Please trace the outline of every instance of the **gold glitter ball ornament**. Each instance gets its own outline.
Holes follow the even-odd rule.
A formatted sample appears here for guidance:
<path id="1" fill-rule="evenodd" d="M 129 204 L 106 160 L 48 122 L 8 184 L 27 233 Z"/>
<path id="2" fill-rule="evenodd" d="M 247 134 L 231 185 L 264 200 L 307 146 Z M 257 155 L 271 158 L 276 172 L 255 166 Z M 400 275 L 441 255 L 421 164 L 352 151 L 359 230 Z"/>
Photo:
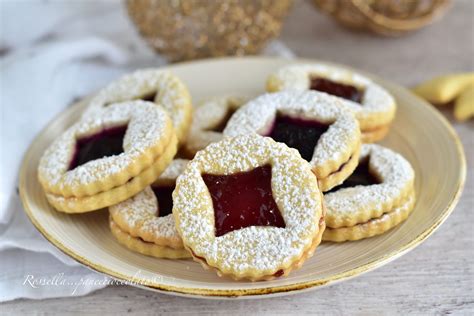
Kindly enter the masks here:
<path id="1" fill-rule="evenodd" d="M 268 40 L 279 35 L 283 20 L 291 6 L 293 0 L 160 0 L 126 0 L 129 15 L 141 34 L 146 40 L 157 52 L 166 56 L 172 61 L 178 61 L 217 56 L 255 54 L 260 51 Z"/>
<path id="2" fill-rule="evenodd" d="M 444 14 L 449 6 L 451 0 L 313 0 L 314 4 L 324 13 L 328 14 L 341 24 L 353 29 L 372 31 L 379 34 L 389 36 L 399 36 L 423 27 L 431 23 Z"/>

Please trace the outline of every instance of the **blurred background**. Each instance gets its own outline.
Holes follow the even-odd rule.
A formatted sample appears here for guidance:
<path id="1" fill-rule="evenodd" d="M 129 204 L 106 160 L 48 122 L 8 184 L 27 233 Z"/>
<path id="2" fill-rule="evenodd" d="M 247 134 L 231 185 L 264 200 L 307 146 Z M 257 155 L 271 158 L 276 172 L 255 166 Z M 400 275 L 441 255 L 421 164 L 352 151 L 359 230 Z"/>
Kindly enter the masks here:
<path id="1" fill-rule="evenodd" d="M 1 13 L 2 31 L 0 50 L 2 55 L 9 54 L 20 48 L 49 44 L 63 40 L 71 41 L 88 37 L 100 38 L 125 51 L 132 63 L 157 62 L 153 50 L 168 61 L 178 61 L 226 55 L 258 54 L 278 39 L 297 56 L 324 59 L 348 64 L 376 72 L 381 69 L 390 69 L 390 73 L 411 83 L 436 73 L 435 63 L 448 69 L 440 69 L 436 72 L 464 70 L 472 66 L 472 54 L 473 2 L 468 0 L 384 0 L 370 1 L 334 0 L 227 0 L 223 1 L 193 0 L 182 1 L 176 0 L 94 1 L 86 0 L 64 1 L 19 1 L 3 0 Z M 400 70 L 415 66 L 419 69 L 416 74 L 403 74 Z M 365 7 L 356 3 L 368 3 Z"/>

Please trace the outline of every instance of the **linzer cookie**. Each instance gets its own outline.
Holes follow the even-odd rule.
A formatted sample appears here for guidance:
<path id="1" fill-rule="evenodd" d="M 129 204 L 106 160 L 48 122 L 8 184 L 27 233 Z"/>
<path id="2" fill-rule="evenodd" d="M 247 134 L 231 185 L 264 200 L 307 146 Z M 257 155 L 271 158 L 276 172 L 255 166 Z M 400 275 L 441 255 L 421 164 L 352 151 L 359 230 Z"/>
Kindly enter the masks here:
<path id="1" fill-rule="evenodd" d="M 96 110 L 106 107 L 112 103 L 140 99 L 146 101 L 151 101 L 161 106 L 166 110 L 170 116 L 179 142 L 183 143 L 186 138 L 192 119 L 192 105 L 190 95 L 187 88 L 181 80 L 170 72 L 157 69 L 142 69 L 126 75 L 111 83 L 103 89 L 91 100 L 87 109 L 84 115 L 94 115 Z"/>
<path id="2" fill-rule="evenodd" d="M 288 66 L 282 68 L 268 78 L 267 83 L 267 90 L 271 92 L 286 90 L 295 90 L 299 91 L 312 90 L 323 92 L 341 98 L 343 104 L 355 112 L 356 117 L 359 122 L 362 134 L 362 141 L 366 143 L 374 142 L 383 139 L 388 132 L 390 125 L 395 116 L 396 106 L 394 98 L 383 88 L 365 76 L 347 70 L 339 67 L 320 64 L 304 64 Z"/>
<path id="3" fill-rule="evenodd" d="M 175 259 L 191 257 L 188 251 L 184 249 L 183 243 L 175 228 L 175 223 L 172 213 L 172 193 L 174 189 L 176 179 L 183 171 L 188 161 L 183 159 L 175 159 L 152 185 L 133 197 L 118 204 L 109 207 L 110 217 L 109 221 L 111 230 L 113 234 L 119 242 L 133 251 L 154 257 Z"/>
<path id="4" fill-rule="evenodd" d="M 219 141 L 223 138 L 222 132 L 233 113 L 245 102 L 245 98 L 234 96 L 222 96 L 206 100 L 197 106 L 195 110 L 193 120 L 187 141 L 184 145 L 183 149 L 187 157 L 193 157 L 197 151 L 203 149 L 211 143 Z"/>
<path id="5" fill-rule="evenodd" d="M 323 236 L 324 240 L 339 242 L 349 240 L 357 240 L 381 234 L 394 227 L 407 218 L 414 206 L 415 201 L 414 184 L 414 172 L 409 162 L 400 155 L 391 150 L 375 144 L 362 146 L 359 165 L 352 175 L 342 184 L 324 195 L 327 209 L 326 220 L 327 228 Z"/>
<path id="6" fill-rule="evenodd" d="M 302 158 L 308 161 L 317 177 L 320 189 L 324 192 L 341 183 L 352 173 L 357 166 L 360 148 L 360 132 L 358 123 L 351 111 L 340 105 L 341 101 L 337 98 L 323 93 L 312 91 L 284 91 L 276 93 L 263 95 L 245 104 L 232 116 L 224 130 L 224 136 L 233 136 L 256 133 L 263 136 L 267 136 L 298 150 Z"/>
<path id="7" fill-rule="evenodd" d="M 189 252 L 184 249 L 176 249 L 169 247 L 160 246 L 154 243 L 144 241 L 138 237 L 133 237 L 128 233 L 124 231 L 111 219 L 109 219 L 109 225 L 112 233 L 119 243 L 123 245 L 129 249 L 135 252 L 145 255 L 158 258 L 175 259 L 180 259 L 189 258 L 190 256 Z"/>
<path id="8" fill-rule="evenodd" d="M 210 145 L 197 153 L 195 158 L 188 164 L 183 174 L 178 178 L 173 196 L 173 212 L 176 222 L 176 227 L 183 241 L 185 248 L 189 249 L 194 259 L 207 268 L 215 269 L 220 276 L 229 276 L 235 279 L 266 280 L 286 275 L 292 270 L 301 266 L 306 259 L 312 256 L 321 239 L 325 227 L 323 202 L 316 180 L 309 164 L 302 159 L 297 151 L 271 139 L 253 134 L 229 138 Z"/>
<path id="9" fill-rule="evenodd" d="M 45 152 L 39 163 L 38 172 L 39 180 L 45 191 L 48 201 L 58 210 L 71 213 L 77 213 L 91 211 L 118 203 L 138 193 L 155 180 L 169 164 L 177 151 L 177 141 L 170 118 L 164 109 L 151 102 L 139 101 L 130 101 L 111 105 L 97 111 L 94 116 L 85 117 L 61 134 Z"/>

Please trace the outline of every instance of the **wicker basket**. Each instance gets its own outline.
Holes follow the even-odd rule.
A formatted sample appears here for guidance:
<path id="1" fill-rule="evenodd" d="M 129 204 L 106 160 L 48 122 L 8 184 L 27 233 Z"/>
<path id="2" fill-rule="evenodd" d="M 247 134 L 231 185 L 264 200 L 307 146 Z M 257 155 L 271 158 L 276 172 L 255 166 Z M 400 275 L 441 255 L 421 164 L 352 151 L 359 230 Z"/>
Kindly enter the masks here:
<path id="1" fill-rule="evenodd" d="M 399 36 L 423 27 L 431 23 L 445 13 L 450 4 L 451 0 L 313 0 L 316 6 L 322 11 L 330 15 L 342 24 L 353 29 L 366 30 L 388 36 Z"/>

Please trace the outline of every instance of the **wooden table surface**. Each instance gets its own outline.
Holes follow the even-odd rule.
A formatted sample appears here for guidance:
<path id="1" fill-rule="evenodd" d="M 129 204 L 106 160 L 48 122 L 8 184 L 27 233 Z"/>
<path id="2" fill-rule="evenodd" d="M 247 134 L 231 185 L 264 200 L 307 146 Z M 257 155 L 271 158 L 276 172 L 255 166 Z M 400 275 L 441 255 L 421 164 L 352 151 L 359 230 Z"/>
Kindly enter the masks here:
<path id="1" fill-rule="evenodd" d="M 154 293 L 132 287 L 112 286 L 84 297 L 60 298 L 40 301 L 20 300 L 0 305 L 0 313 L 20 314 L 41 311 L 52 313 L 64 312 L 121 314 L 127 312 L 200 314 L 234 314 L 255 313 L 272 314 L 313 313 L 342 315 L 353 314 L 369 315 L 392 314 L 474 314 L 474 233 L 472 227 L 474 220 L 474 120 L 462 124 L 454 123 L 450 111 L 443 112 L 453 124 L 464 144 L 468 168 L 467 182 L 461 200 L 453 213 L 434 235 L 421 245 L 401 258 L 374 271 L 348 281 L 310 292 L 283 297 L 246 301 L 217 301 L 181 298 Z M 335 25 L 329 18 L 318 13 L 310 3 L 297 0 L 294 8 L 287 20 L 281 38 L 298 56 L 328 60 L 349 65 L 390 79 L 404 85 L 411 85 L 440 74 L 462 71 L 474 71 L 474 0 L 455 1 L 453 8 L 441 21 L 419 32 L 400 38 L 382 38 L 368 34 L 351 32 Z"/>

